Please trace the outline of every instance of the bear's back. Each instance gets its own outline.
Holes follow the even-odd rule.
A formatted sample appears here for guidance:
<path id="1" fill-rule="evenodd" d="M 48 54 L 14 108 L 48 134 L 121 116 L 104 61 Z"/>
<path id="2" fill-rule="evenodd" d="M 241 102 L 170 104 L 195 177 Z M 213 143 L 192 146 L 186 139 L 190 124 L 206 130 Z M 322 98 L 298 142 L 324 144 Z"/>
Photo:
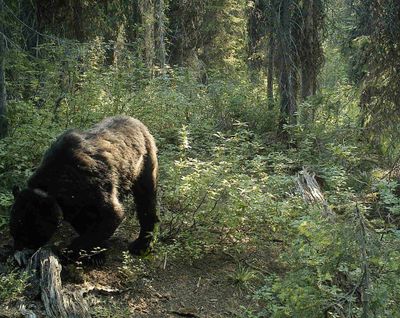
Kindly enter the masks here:
<path id="1" fill-rule="evenodd" d="M 128 191 L 140 173 L 143 167 L 145 157 L 151 152 L 156 151 L 154 140 L 145 126 L 140 121 L 130 117 L 124 116 L 116 116 L 104 120 L 87 131 L 83 133 L 84 143 L 84 151 L 90 150 L 90 157 L 95 158 L 99 162 L 104 163 L 109 167 L 113 184 L 117 184 L 119 189 Z M 154 153 L 150 156 L 154 157 Z"/>
<path id="2" fill-rule="evenodd" d="M 39 167 L 29 180 L 28 185 L 33 188 L 40 188 L 50 192 L 57 188 L 58 193 L 62 189 L 72 190 L 74 183 L 91 184 L 94 179 L 102 179 L 106 182 L 111 182 L 119 188 L 129 190 L 135 180 L 142 170 L 145 157 L 150 157 L 155 161 L 153 165 L 157 166 L 156 157 L 156 146 L 153 138 L 145 126 L 138 120 L 125 115 L 107 118 L 90 129 L 85 131 L 69 130 L 60 135 L 45 154 Z"/>

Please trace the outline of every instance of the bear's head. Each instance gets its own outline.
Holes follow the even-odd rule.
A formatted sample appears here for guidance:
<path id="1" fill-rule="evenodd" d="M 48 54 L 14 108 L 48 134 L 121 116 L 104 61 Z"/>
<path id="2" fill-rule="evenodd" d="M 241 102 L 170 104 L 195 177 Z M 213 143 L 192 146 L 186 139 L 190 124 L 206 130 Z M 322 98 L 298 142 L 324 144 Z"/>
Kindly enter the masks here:
<path id="1" fill-rule="evenodd" d="M 14 240 L 14 250 L 20 250 L 26 248 L 36 249 L 48 242 L 56 230 L 60 221 L 61 215 L 61 210 L 55 199 L 39 189 L 25 189 L 21 191 L 13 189 L 15 200 L 11 210 L 10 223 L 10 232 Z"/>

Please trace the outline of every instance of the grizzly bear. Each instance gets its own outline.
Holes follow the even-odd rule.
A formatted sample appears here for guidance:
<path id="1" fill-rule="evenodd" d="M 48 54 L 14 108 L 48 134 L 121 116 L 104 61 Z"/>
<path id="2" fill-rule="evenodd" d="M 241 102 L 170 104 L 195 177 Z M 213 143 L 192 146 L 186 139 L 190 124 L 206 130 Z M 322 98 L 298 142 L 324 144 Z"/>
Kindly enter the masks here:
<path id="1" fill-rule="evenodd" d="M 72 241 L 70 248 L 76 255 L 82 250 L 89 251 L 96 247 L 101 247 L 114 232 L 124 218 L 124 211 L 121 201 L 124 196 L 133 194 L 140 226 L 140 233 L 137 239 L 129 245 L 129 251 L 133 254 L 142 254 L 150 247 L 156 226 L 159 220 L 156 210 L 156 193 L 158 166 L 155 141 L 146 127 L 139 120 L 126 116 L 109 117 L 87 131 L 70 130 L 61 135 L 47 151 L 40 165 L 28 181 L 27 188 L 21 191 L 14 191 L 15 201 L 11 210 L 10 231 L 14 241 L 14 247 L 17 251 L 28 247 L 35 249 L 47 243 L 55 232 L 62 218 L 71 224 L 79 236 Z"/>

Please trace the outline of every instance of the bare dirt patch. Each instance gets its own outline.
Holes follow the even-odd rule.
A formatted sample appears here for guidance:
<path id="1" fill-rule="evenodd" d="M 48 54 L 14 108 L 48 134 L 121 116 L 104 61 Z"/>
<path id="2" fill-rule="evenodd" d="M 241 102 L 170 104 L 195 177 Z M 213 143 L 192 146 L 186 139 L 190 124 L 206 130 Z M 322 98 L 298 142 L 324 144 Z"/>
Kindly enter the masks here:
<path id="1" fill-rule="evenodd" d="M 126 237 L 124 226 L 110 241 L 106 264 L 98 267 L 88 266 L 81 268 L 72 265 L 64 266 L 63 282 L 83 291 L 85 299 L 90 303 L 92 317 L 211 317 L 215 318 L 230 317 L 239 317 L 244 308 L 257 306 L 249 296 L 252 292 L 261 282 L 261 274 L 278 271 L 277 264 L 274 260 L 278 252 L 278 246 L 266 247 L 264 251 L 250 249 L 245 253 L 233 255 L 219 250 L 205 252 L 200 259 L 191 260 L 184 257 L 174 259 L 155 254 L 145 258 L 132 258 L 123 252 L 127 250 L 128 241 L 132 238 Z M 30 309 L 39 317 L 45 317 L 40 299 L 32 299 L 27 296 L 14 303 L 0 304 L 0 317 L 21 317 L 20 310 L 21 304 Z M 244 284 L 234 278 L 239 268 L 244 268 L 255 273 L 254 277 Z M 1 232 L 2 242 L 9 242 L 9 235 Z M 68 235 L 64 230 L 57 239 L 66 239 Z"/>

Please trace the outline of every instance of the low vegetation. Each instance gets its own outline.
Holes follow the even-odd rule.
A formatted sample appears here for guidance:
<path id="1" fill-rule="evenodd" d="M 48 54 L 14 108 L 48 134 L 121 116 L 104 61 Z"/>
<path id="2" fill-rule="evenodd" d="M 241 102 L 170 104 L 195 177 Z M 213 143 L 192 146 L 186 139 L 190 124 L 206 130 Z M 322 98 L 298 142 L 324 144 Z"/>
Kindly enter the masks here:
<path id="1" fill-rule="evenodd" d="M 129 46 L 118 48 L 118 63 L 106 64 L 107 52 L 100 38 L 82 44 L 71 40 L 60 42 L 49 39 L 40 45 L 40 58 L 33 58 L 30 52 L 11 46 L 7 54 L 8 94 L 8 134 L 0 140 L 0 231 L 6 240 L 9 211 L 13 201 L 12 185 L 23 185 L 39 163 L 45 150 L 61 132 L 69 128 L 85 128 L 108 116 L 124 114 L 138 118 L 148 126 L 157 141 L 160 165 L 159 206 L 162 221 L 154 252 L 143 260 L 132 260 L 128 254 L 119 255 L 120 263 L 114 270 L 124 282 L 124 289 L 132 286 L 137 278 L 152 275 L 148 268 L 160 270 L 173 261 L 190 264 L 213 253 L 222 253 L 237 266 L 224 278 L 247 297 L 248 302 L 231 314 L 242 318 L 286 317 L 400 317 L 400 184 L 398 128 L 391 124 L 379 130 L 389 115 L 398 118 L 388 94 L 394 82 L 379 85 L 379 79 L 390 81 L 392 75 L 381 69 L 372 81 L 373 74 L 363 77 L 352 68 L 361 46 L 369 46 L 368 53 L 375 57 L 362 67 L 373 67 L 382 52 L 379 47 L 393 48 L 375 34 L 358 36 L 345 34 L 344 22 L 335 29 L 331 24 L 323 44 L 325 63 L 318 78 L 320 85 L 314 95 L 298 103 L 295 122 L 281 123 L 280 99 L 270 100 L 263 80 L 251 81 L 244 62 L 243 43 L 229 42 L 217 44 L 238 49 L 231 54 L 238 59 L 213 60 L 207 67 L 206 81 L 201 69 L 188 65 L 166 67 L 163 73 L 156 67 L 153 75 L 148 74 L 149 67 L 132 52 Z M 25 295 L 26 277 L 15 268 L 0 264 L 0 302 L 14 305 Z M 304 167 L 314 174 L 333 217 L 325 217 L 323 205 L 306 203 L 298 186 L 298 178 Z M 93 313 L 95 317 L 129 316 L 129 310 L 115 302 L 98 304 Z M 377 97 L 375 90 L 366 104 L 367 114 L 360 107 L 360 95 L 369 86 L 386 90 Z M 340 13 L 328 7 L 327 15 L 339 17 L 345 13 L 345 5 L 340 1 Z M 347 35 L 353 46 L 346 51 L 342 41 Z M 385 112 L 373 113 L 380 99 Z M 355 82 L 349 74 L 360 76 Z M 280 91 L 276 81 L 274 91 Z"/>

